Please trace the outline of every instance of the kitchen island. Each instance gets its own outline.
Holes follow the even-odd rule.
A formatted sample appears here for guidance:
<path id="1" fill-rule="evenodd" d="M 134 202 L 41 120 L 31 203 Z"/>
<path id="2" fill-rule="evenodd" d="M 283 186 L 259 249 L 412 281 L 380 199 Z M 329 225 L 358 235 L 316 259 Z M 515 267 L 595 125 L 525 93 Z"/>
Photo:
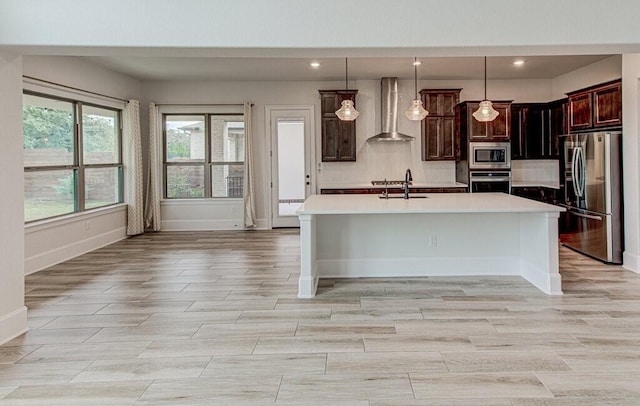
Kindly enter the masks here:
<path id="1" fill-rule="evenodd" d="M 551 295 L 561 295 L 561 277 L 558 271 L 558 217 L 563 208 L 502 193 L 421 194 L 422 197 L 382 199 L 375 195 L 314 195 L 309 197 L 297 211 L 300 223 L 301 265 L 298 296 L 305 299 L 315 296 L 319 278 L 396 277 L 486 275 L 520 275 L 542 291 Z"/>

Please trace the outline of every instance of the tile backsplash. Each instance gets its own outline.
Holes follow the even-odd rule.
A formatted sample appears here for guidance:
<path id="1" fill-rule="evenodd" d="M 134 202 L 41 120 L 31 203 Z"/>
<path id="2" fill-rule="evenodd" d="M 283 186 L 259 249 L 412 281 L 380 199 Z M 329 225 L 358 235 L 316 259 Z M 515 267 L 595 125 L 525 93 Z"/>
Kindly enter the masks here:
<path id="1" fill-rule="evenodd" d="M 559 162 L 556 160 L 514 160 L 511 162 L 512 180 L 515 182 L 523 182 L 534 181 L 550 182 L 555 184 L 559 184 Z"/>

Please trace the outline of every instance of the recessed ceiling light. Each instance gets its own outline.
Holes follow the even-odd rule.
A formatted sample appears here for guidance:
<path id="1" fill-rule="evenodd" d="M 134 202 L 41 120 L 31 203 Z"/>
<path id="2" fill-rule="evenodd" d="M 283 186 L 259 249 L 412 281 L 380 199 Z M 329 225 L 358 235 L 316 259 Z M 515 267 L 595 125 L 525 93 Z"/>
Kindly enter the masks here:
<path id="1" fill-rule="evenodd" d="M 318 62 L 311 62 L 310 65 L 312 68 L 318 68 L 320 67 L 320 63 Z"/>
<path id="2" fill-rule="evenodd" d="M 513 65 L 517 66 L 521 66 L 524 65 L 525 61 L 521 59 L 520 59 L 513 61 Z"/>

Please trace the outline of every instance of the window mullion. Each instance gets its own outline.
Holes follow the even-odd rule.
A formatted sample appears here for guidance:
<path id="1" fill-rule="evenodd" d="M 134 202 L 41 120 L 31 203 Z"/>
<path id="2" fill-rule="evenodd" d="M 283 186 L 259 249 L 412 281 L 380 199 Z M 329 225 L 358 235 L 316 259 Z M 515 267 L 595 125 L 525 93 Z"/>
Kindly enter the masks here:
<path id="1" fill-rule="evenodd" d="M 212 197 L 212 183 L 211 174 L 212 170 L 211 165 L 211 133 L 212 129 L 210 124 L 211 116 L 210 114 L 205 114 L 205 158 L 204 167 L 205 197 L 210 198 Z"/>
<path id="2" fill-rule="evenodd" d="M 85 184 L 84 161 L 83 151 L 82 128 L 82 108 L 81 103 L 76 102 L 74 111 L 75 115 L 75 128 L 74 132 L 75 148 L 75 161 L 77 166 L 76 175 L 76 189 L 75 193 L 76 207 L 76 211 L 85 211 Z"/>
<path id="3" fill-rule="evenodd" d="M 118 150 L 119 162 L 119 169 L 118 196 L 118 202 L 124 202 L 124 190 L 125 186 L 124 167 L 124 158 L 123 145 L 125 141 L 123 135 L 123 111 L 118 111 L 116 115 L 118 122 L 118 126 L 119 133 L 117 139 L 119 151 Z"/>
<path id="4" fill-rule="evenodd" d="M 167 156 L 168 158 L 167 149 L 167 135 L 166 126 L 167 116 L 164 114 L 162 114 L 162 158 L 163 186 L 163 198 L 166 199 L 168 198 L 168 188 L 167 167 L 168 161 Z"/>

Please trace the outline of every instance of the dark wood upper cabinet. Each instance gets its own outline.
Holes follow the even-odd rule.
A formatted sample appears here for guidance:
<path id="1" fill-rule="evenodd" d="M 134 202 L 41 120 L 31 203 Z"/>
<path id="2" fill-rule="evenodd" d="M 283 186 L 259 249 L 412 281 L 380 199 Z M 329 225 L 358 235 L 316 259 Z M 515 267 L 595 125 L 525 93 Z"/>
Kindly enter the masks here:
<path id="1" fill-rule="evenodd" d="M 618 126 L 622 125 L 622 96 L 621 83 L 617 82 L 597 89 L 593 91 L 594 124 L 593 122 L 594 127 L 609 126 Z"/>
<path id="2" fill-rule="evenodd" d="M 622 107 L 621 79 L 593 86 L 573 92 L 567 94 L 569 102 L 568 108 L 569 120 L 569 132 L 577 132 L 595 128 L 610 127 L 617 127 L 622 125 Z"/>
<path id="3" fill-rule="evenodd" d="M 570 120 L 569 124 L 571 131 L 579 131 L 584 129 L 588 129 L 592 127 L 592 93 L 583 93 L 569 97 L 569 114 Z"/>
<path id="4" fill-rule="evenodd" d="M 493 108 L 500 113 L 497 118 L 491 122 L 486 123 L 487 125 L 487 135 L 494 141 L 508 141 L 510 138 L 510 117 L 511 113 L 510 110 L 511 102 L 497 102 L 493 104 Z"/>
<path id="5" fill-rule="evenodd" d="M 455 105 L 459 103 L 459 97 L 461 89 L 424 89 L 420 91 L 422 97 L 422 101 L 430 116 L 453 116 L 455 113 L 454 109 Z"/>
<path id="6" fill-rule="evenodd" d="M 323 162 L 352 161 L 356 161 L 356 121 L 341 121 L 334 113 L 339 109 L 343 100 L 351 100 L 355 103 L 357 90 L 319 90 L 321 98 L 321 157 Z"/>
<path id="7" fill-rule="evenodd" d="M 493 107 L 499 114 L 497 118 L 490 122 L 479 122 L 471 115 L 479 108 L 479 101 L 466 101 L 456 105 L 456 111 L 457 125 L 461 133 L 461 137 L 467 139 L 471 142 L 485 141 L 498 142 L 510 141 L 511 125 L 511 101 L 497 101 L 493 102 Z"/>
<path id="8" fill-rule="evenodd" d="M 568 134 L 568 99 L 563 99 L 557 100 L 548 103 L 548 123 L 549 145 L 549 156 L 553 158 L 559 158 L 560 154 L 560 136 L 563 135 Z"/>
<path id="9" fill-rule="evenodd" d="M 511 137 L 511 159 L 525 159 L 526 155 L 523 136 L 522 125 L 522 116 L 521 118 L 523 108 L 521 104 L 512 104 L 511 109 L 511 127 L 510 131 Z"/>
<path id="10" fill-rule="evenodd" d="M 459 100 L 459 96 L 461 89 L 424 89 L 420 91 L 423 103 L 429 114 L 422 122 L 422 160 L 428 161 L 455 160 L 458 153 L 459 143 L 455 138 L 455 107 Z"/>
<path id="11" fill-rule="evenodd" d="M 512 105 L 511 128 L 511 159 L 557 159 L 559 155 L 559 135 L 566 133 L 563 124 L 565 119 L 566 101 L 561 101 L 546 103 L 520 103 Z"/>

